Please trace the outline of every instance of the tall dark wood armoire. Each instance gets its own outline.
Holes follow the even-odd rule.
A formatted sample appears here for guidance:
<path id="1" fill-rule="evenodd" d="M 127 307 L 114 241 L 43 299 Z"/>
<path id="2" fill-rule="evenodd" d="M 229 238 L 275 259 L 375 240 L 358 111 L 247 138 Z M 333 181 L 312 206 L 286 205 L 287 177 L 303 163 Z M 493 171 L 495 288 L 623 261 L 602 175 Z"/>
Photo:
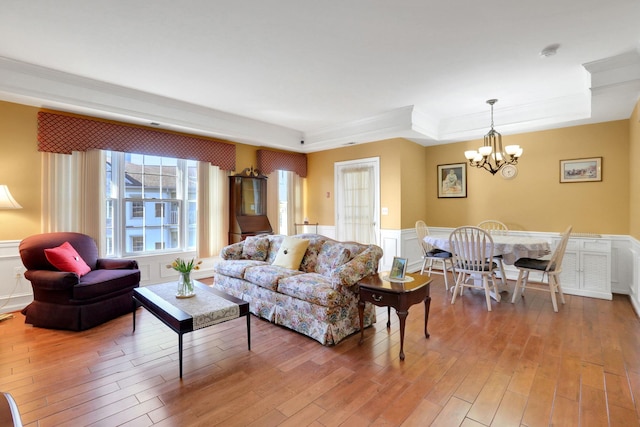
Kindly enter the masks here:
<path id="1" fill-rule="evenodd" d="M 239 242 L 243 240 L 248 236 L 260 234 L 272 234 L 273 230 L 267 217 L 267 177 L 252 168 L 247 168 L 240 173 L 229 177 L 230 181 L 229 193 L 230 197 L 229 244 Z"/>

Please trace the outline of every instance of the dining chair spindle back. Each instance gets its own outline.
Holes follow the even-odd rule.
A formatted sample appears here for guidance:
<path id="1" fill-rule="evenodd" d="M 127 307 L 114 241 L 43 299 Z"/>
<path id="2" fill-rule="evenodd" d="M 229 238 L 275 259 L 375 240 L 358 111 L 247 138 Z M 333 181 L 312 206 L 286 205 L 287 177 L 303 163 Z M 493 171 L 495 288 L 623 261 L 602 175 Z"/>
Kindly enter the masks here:
<path id="1" fill-rule="evenodd" d="M 481 277 L 482 283 L 485 293 L 486 302 L 488 311 L 492 311 L 491 304 L 491 290 L 489 287 L 489 281 L 491 281 L 496 300 L 500 302 L 500 294 L 494 277 L 497 266 L 493 260 L 494 244 L 490 234 L 486 231 L 480 228 L 471 226 L 463 226 L 453 230 L 449 239 L 454 260 L 454 264 L 457 272 L 457 277 L 451 303 L 454 304 L 458 294 L 462 295 L 464 287 L 477 288 L 474 279 L 467 283 L 467 276 L 474 278 Z"/>

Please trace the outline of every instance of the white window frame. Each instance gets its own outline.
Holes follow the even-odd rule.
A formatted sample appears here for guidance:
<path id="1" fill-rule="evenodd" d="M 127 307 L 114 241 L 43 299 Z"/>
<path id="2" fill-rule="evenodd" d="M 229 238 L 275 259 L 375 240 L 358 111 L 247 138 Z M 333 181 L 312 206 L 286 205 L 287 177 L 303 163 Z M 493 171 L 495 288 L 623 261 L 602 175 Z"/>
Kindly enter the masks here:
<path id="1" fill-rule="evenodd" d="M 106 255 L 121 257 L 156 255 L 171 253 L 190 252 L 196 250 L 197 242 L 191 247 L 187 246 L 188 242 L 189 228 L 188 218 L 189 214 L 188 185 L 188 161 L 183 159 L 177 159 L 178 176 L 176 181 L 180 181 L 180 186 L 176 188 L 177 192 L 176 198 L 164 199 L 125 197 L 125 176 L 124 171 L 125 153 L 112 151 L 111 154 L 112 192 L 117 194 L 106 194 L 104 210 L 107 210 L 107 202 L 111 200 L 113 204 L 112 232 L 113 244 L 113 252 Z M 132 212 L 126 212 L 127 202 L 140 201 L 144 204 L 151 203 L 168 203 L 175 202 L 180 204 L 179 235 L 178 247 L 166 249 L 149 249 L 134 252 L 126 250 L 127 231 L 124 226 L 127 215 L 132 215 Z M 196 204 L 197 211 L 197 198 L 191 201 Z M 106 217 L 110 218 L 110 213 L 107 211 Z"/>

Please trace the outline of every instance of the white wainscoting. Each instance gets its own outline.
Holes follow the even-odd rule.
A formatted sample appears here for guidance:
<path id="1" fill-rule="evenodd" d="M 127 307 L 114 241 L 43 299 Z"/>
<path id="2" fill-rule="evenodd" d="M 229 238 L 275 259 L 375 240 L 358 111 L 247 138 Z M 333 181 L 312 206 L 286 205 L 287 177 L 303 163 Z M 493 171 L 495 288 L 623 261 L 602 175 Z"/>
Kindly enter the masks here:
<path id="1" fill-rule="evenodd" d="M 30 282 L 23 277 L 24 268 L 20 258 L 18 248 L 20 241 L 0 241 L 0 313 L 19 311 L 31 302 L 33 298 Z"/>
<path id="2" fill-rule="evenodd" d="M 640 316 L 640 242 L 630 236 L 616 235 L 602 235 L 601 238 L 611 242 L 611 293 L 628 295 L 638 315 Z M 421 266 L 421 253 L 417 241 L 417 237 L 414 229 L 406 229 L 401 231 L 397 230 L 386 230 L 382 234 L 383 249 L 385 253 L 381 266 L 382 270 L 389 269 L 394 255 L 409 258 L 409 271 L 418 271 Z M 527 232 L 521 231 L 512 231 L 509 233 L 548 239 L 551 244 L 558 237 L 558 233 Z M 516 280 L 518 275 L 518 270 L 513 266 L 505 265 L 507 279 Z M 430 233 L 435 234 L 449 234 L 454 228 L 430 227 Z M 532 281 L 541 278 L 532 276 Z M 573 293 L 570 289 L 567 294 Z M 579 240 L 582 237 L 574 237 Z"/>

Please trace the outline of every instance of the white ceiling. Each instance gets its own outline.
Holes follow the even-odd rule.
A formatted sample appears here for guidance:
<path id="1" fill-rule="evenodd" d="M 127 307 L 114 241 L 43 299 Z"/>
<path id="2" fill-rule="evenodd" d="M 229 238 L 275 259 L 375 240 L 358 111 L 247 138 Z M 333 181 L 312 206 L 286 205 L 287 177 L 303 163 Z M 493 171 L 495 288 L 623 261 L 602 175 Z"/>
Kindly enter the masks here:
<path id="1" fill-rule="evenodd" d="M 484 101 L 495 97 L 495 128 L 505 134 L 629 118 L 640 93 L 640 0 L 525 0 L 521 1 L 349 0 L 343 1 L 267 0 L 116 0 L 102 1 L 0 0 L 0 99 L 140 123 L 158 122 L 162 127 L 303 152 L 401 136 L 425 145 L 480 138 L 489 128 L 489 107 Z M 543 47 L 556 43 L 561 44 L 556 56 L 540 57 Z"/>

